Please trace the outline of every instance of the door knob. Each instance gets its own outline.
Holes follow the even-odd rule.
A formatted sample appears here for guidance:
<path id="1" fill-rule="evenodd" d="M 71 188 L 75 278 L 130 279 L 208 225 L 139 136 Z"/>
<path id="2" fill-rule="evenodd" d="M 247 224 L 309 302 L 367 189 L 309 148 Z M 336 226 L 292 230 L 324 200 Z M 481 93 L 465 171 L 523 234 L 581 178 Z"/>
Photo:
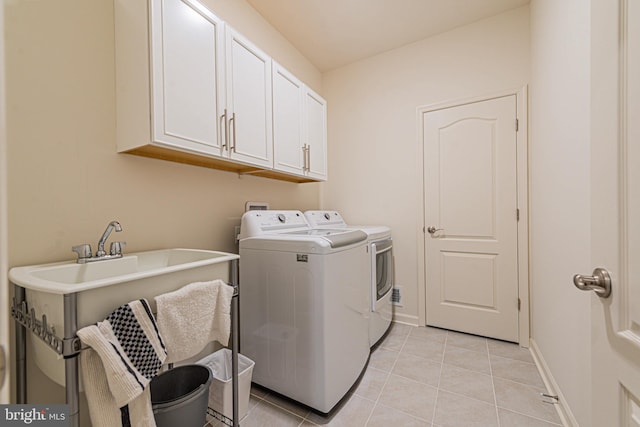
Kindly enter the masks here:
<path id="1" fill-rule="evenodd" d="M 435 226 L 430 226 L 427 228 L 427 232 L 432 235 L 438 231 L 442 231 L 444 229 L 433 227 Z"/>
<path id="2" fill-rule="evenodd" d="M 611 278 L 609 272 L 603 268 L 595 268 L 591 276 L 576 274 L 573 278 L 574 285 L 581 290 L 588 291 L 593 290 L 599 297 L 604 298 L 610 297 L 611 291 Z"/>

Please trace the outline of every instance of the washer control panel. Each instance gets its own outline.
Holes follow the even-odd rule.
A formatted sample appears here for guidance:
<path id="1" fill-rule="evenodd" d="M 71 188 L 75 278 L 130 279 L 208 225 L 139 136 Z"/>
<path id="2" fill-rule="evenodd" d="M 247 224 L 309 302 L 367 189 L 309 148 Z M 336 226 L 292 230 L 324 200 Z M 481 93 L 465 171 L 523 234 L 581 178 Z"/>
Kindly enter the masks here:
<path id="1" fill-rule="evenodd" d="M 248 211 L 242 216 L 240 238 L 253 237 L 274 232 L 281 232 L 310 229 L 310 227 L 303 213 L 300 211 L 288 210 L 290 211 Z"/>
<path id="2" fill-rule="evenodd" d="M 338 227 L 345 227 L 346 223 L 341 216 L 337 211 L 306 211 L 304 214 L 307 219 L 309 223 L 312 227 L 323 227 L 327 226 Z"/>

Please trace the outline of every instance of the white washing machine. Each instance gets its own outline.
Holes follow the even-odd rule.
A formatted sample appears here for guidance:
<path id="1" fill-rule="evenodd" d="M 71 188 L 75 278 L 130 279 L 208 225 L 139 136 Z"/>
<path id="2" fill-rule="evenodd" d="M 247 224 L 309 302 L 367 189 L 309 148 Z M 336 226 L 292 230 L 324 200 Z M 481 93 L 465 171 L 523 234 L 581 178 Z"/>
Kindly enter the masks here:
<path id="1" fill-rule="evenodd" d="M 305 215 L 310 225 L 315 228 L 342 229 L 362 230 L 367 233 L 370 257 L 370 274 L 365 286 L 370 290 L 370 325 L 369 336 L 370 346 L 375 345 L 389 328 L 393 317 L 392 294 L 394 283 L 394 266 L 392 241 L 390 228 L 386 226 L 367 226 L 347 225 L 342 217 L 337 211 L 317 210 L 313 211 L 306 211 Z"/>
<path id="2" fill-rule="evenodd" d="M 323 413 L 330 412 L 356 381 L 366 365 L 370 350 L 368 338 L 369 294 L 360 284 L 369 277 L 369 263 L 366 234 L 359 230 L 320 230 L 311 228 L 301 211 L 267 211 L 247 211 L 242 217 L 239 247 L 240 255 L 240 330 L 241 352 L 255 361 L 252 381 Z"/>

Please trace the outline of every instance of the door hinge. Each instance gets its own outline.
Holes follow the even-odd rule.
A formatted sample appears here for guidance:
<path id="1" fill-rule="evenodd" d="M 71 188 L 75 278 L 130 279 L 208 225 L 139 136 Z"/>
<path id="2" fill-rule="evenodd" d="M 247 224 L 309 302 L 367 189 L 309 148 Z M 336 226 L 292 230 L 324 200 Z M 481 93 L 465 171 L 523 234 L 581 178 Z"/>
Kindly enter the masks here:
<path id="1" fill-rule="evenodd" d="M 516 210 L 516 218 L 518 222 L 520 219 L 520 211 L 518 207 Z"/>
<path id="2" fill-rule="evenodd" d="M 540 393 L 541 398 L 544 403 L 553 404 L 558 404 L 559 402 L 559 396 L 557 395 L 552 395 L 544 393 Z"/>
<path id="3" fill-rule="evenodd" d="M 519 121 L 517 118 L 515 121 L 515 129 L 517 133 L 519 130 Z"/>
<path id="4" fill-rule="evenodd" d="M 521 300 L 519 297 L 517 301 L 517 306 L 519 312 L 521 309 Z"/>

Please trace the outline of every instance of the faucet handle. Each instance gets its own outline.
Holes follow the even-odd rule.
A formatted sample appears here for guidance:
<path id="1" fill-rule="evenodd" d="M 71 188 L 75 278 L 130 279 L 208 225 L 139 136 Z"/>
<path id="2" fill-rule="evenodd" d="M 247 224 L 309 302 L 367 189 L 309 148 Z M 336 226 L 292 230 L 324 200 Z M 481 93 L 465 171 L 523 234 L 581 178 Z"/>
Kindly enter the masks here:
<path id="1" fill-rule="evenodd" d="M 126 246 L 126 242 L 119 242 L 115 241 L 117 242 L 112 242 L 110 245 L 110 255 L 122 255 L 122 251 L 125 246 Z"/>
<path id="2" fill-rule="evenodd" d="M 89 258 L 93 257 L 92 256 L 91 247 L 89 244 L 81 244 L 72 247 L 72 251 L 77 253 L 78 255 L 78 259 Z"/>

